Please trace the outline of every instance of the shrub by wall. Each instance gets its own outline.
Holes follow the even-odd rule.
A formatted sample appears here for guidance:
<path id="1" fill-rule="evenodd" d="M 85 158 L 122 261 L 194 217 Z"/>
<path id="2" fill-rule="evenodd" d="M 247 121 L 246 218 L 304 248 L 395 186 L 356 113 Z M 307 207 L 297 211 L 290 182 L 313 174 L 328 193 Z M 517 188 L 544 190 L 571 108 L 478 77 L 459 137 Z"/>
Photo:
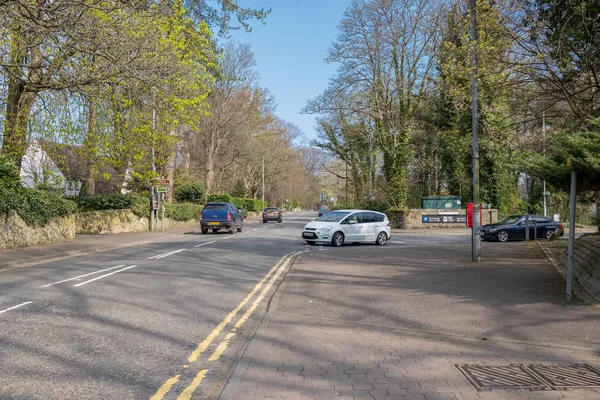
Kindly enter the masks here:
<path id="1" fill-rule="evenodd" d="M 233 197 L 228 194 L 212 194 L 207 197 L 208 202 L 228 202 L 234 204 L 238 209 L 242 209 L 246 211 L 252 211 L 257 212 L 261 211 L 266 207 L 266 203 L 261 200 L 249 198 L 239 198 Z"/>
<path id="2" fill-rule="evenodd" d="M 174 193 L 174 197 L 177 202 L 183 203 L 204 204 L 204 184 L 201 182 L 194 182 L 181 185 L 175 188 Z"/>
<path id="3" fill-rule="evenodd" d="M 17 189 L 0 189 L 0 214 L 8 215 L 14 210 L 26 224 L 31 226 L 42 227 L 46 225 L 56 218 L 69 216 L 77 211 L 77 207 L 75 203 L 63 198 L 57 194 L 43 190 L 23 188 Z"/>
<path id="4" fill-rule="evenodd" d="M 177 221 L 182 221 L 199 220 L 199 216 L 203 206 L 201 205 L 189 203 L 165 203 L 165 217 Z"/>

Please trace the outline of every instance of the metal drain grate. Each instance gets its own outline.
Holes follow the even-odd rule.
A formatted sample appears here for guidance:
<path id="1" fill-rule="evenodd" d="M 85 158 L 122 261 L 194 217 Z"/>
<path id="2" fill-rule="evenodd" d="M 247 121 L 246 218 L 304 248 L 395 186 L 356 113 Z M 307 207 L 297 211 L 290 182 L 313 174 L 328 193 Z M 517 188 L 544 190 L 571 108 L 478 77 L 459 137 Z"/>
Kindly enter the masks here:
<path id="1" fill-rule="evenodd" d="M 527 365 L 491 366 L 469 365 L 454 365 L 478 391 L 483 391 L 502 389 L 549 390 L 562 390 L 578 388 L 600 388 L 600 372 L 588 365 L 578 364 L 563 366 Z"/>

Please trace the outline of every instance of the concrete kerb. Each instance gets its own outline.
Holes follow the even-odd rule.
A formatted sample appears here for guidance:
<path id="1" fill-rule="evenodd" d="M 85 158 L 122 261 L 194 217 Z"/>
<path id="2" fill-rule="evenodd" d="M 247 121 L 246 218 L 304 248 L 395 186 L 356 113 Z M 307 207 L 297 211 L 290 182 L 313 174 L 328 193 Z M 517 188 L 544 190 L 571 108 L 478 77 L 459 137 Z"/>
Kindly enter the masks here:
<path id="1" fill-rule="evenodd" d="M 260 324 L 250 339 L 247 346 L 232 372 L 227 378 L 225 384 L 216 398 L 219 400 L 229 400 L 233 399 L 245 373 L 250 364 L 259 345 L 259 341 L 255 340 L 257 334 L 264 334 L 268 328 L 278 307 L 279 301 L 281 294 L 279 290 L 285 279 L 295 263 L 307 251 L 305 251 L 293 257 L 289 265 L 278 281 L 273 294 L 267 305 L 267 311 Z"/>
<path id="2" fill-rule="evenodd" d="M 47 263 L 71 258 L 83 255 L 123 248 L 146 244 L 169 238 L 180 237 L 190 233 L 191 232 L 185 232 L 185 233 L 166 235 L 154 238 L 122 244 L 111 245 L 96 247 L 92 249 L 87 249 L 68 251 L 65 252 L 60 255 L 52 257 L 37 257 L 21 262 L 9 264 L 9 266 L 0 265 L 0 273 L 13 270 Z"/>

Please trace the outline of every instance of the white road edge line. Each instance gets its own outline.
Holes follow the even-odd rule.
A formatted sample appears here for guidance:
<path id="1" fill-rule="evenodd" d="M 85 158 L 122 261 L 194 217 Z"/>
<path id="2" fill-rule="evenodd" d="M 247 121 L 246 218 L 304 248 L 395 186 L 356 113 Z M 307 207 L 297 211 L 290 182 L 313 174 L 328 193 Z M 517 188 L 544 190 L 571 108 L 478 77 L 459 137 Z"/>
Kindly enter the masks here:
<path id="1" fill-rule="evenodd" d="M 149 259 L 156 259 L 166 257 L 177 253 L 186 250 L 184 249 L 179 249 L 181 250 L 177 250 L 164 253 L 150 257 L 146 258 Z"/>
<path id="2" fill-rule="evenodd" d="M 132 266 L 121 269 L 92 279 L 87 281 L 83 282 L 73 285 L 75 287 L 77 287 L 103 278 L 109 276 L 138 266 L 136 265 L 132 265 Z"/>
<path id="3" fill-rule="evenodd" d="M 221 240 L 225 240 L 230 238 L 234 236 L 228 236 L 224 238 Z"/>
<path id="4" fill-rule="evenodd" d="M 208 242 L 200 244 L 193 246 L 196 247 L 194 248 L 199 247 L 211 244 L 217 242 L 215 241 L 212 241 Z"/>
<path id="5" fill-rule="evenodd" d="M 0 314 L 16 309 L 32 303 L 32 301 L 28 301 L 15 306 L 9 308 L 4 310 L 0 310 Z"/>
<path id="6" fill-rule="evenodd" d="M 119 265 L 117 266 L 89 273 L 75 277 L 48 284 L 39 287 L 41 288 L 48 287 L 57 284 L 70 281 L 79 279 L 88 276 L 107 271 L 122 267 L 125 265 Z"/>

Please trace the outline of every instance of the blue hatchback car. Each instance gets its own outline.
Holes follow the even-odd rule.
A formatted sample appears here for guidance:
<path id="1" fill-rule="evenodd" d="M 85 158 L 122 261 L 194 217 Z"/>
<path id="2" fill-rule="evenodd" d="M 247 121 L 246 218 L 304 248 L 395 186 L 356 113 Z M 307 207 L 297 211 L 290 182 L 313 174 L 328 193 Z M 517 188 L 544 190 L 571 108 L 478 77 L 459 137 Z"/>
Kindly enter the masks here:
<path id="1" fill-rule="evenodd" d="M 499 222 L 485 225 L 481 227 L 481 240 L 505 242 L 509 240 L 525 240 L 526 236 L 526 215 L 512 215 Z M 560 236 L 564 235 L 564 225 L 560 222 L 556 222 L 550 219 L 540 215 L 533 215 L 529 214 L 529 238 L 532 239 L 536 238 L 540 239 L 542 238 L 549 239 L 554 232 Z"/>

